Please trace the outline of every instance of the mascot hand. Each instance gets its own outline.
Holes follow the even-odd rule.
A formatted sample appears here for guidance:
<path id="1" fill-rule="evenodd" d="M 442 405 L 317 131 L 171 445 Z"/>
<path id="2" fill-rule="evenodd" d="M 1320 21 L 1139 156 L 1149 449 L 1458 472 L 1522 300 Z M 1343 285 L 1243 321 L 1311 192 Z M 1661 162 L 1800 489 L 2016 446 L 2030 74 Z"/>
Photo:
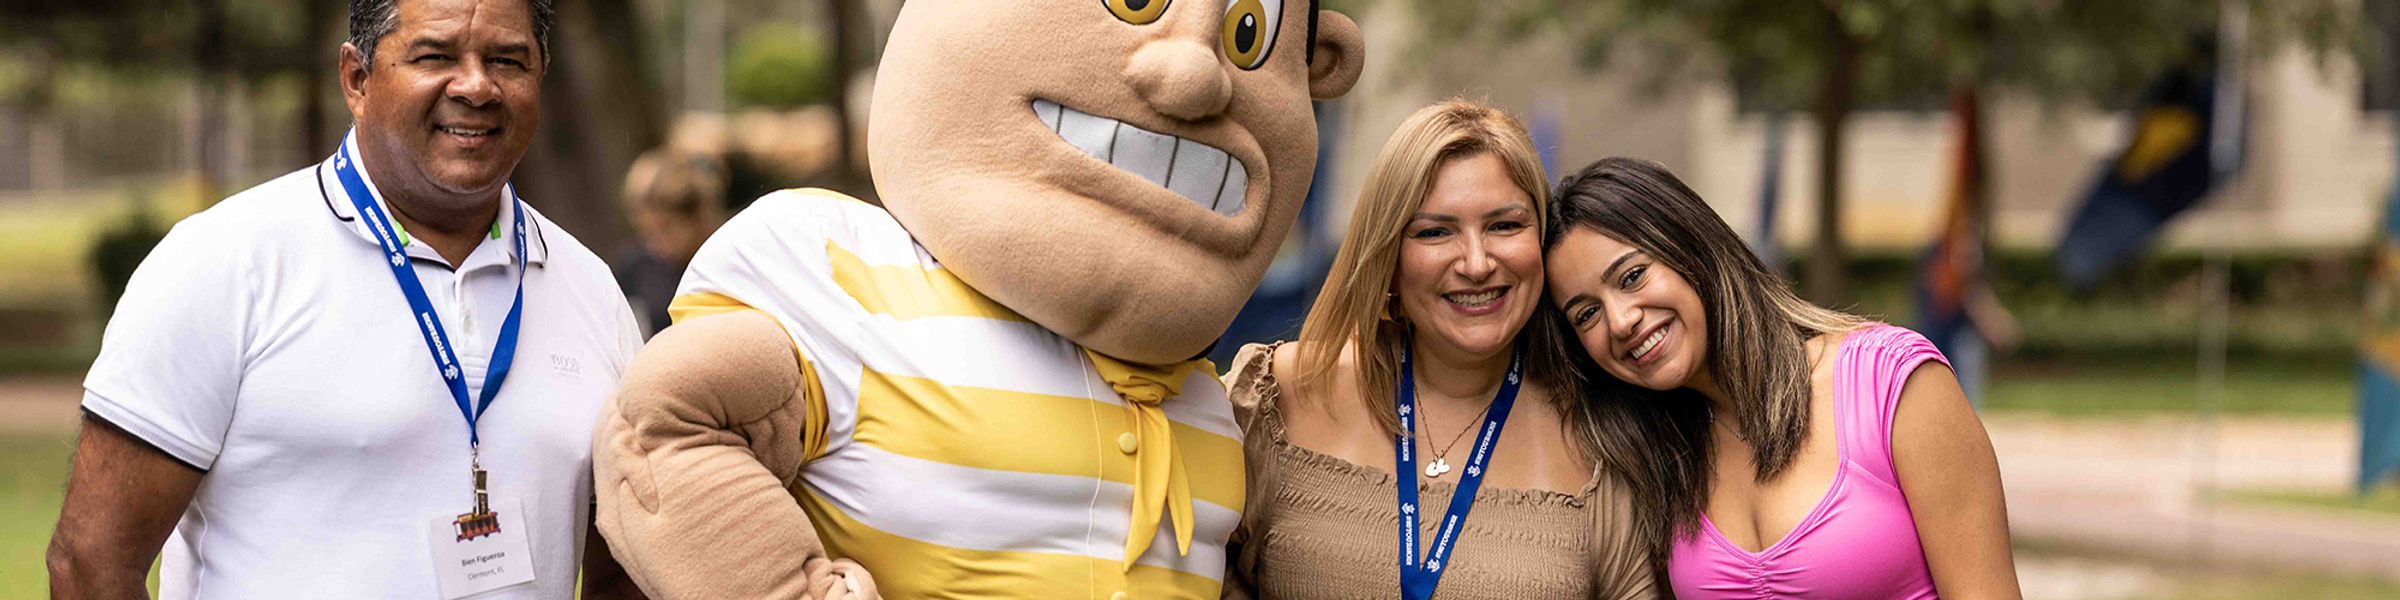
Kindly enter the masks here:
<path id="1" fill-rule="evenodd" d="M 803 454 L 800 434 L 806 414 L 800 390 L 804 380 L 794 348 L 777 321 L 753 310 L 698 317 L 666 329 L 637 354 L 624 375 L 618 395 L 601 415 L 593 452 L 596 524 L 627 573 L 653 598 L 797 598 L 812 590 L 805 564 L 825 554 L 808 517 L 795 500 Z"/>
<path id="2" fill-rule="evenodd" d="M 808 561 L 807 571 L 812 582 L 810 591 L 814 600 L 877 600 L 881 598 L 873 579 L 863 566 L 847 559 L 828 560 L 819 558 Z"/>

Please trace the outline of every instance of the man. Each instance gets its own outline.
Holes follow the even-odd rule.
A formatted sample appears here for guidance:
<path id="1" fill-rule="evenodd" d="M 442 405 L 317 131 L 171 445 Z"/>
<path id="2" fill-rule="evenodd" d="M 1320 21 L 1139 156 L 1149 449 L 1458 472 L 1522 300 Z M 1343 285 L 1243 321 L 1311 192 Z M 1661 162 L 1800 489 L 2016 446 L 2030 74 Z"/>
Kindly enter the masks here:
<path id="1" fill-rule="evenodd" d="M 570 599 L 581 562 L 587 589 L 624 581 L 598 537 L 589 537 L 589 436 L 597 414 L 639 340 L 632 317 L 603 262 L 569 235 L 519 201 L 506 182 L 535 132 L 552 10 L 549 0 L 352 0 L 349 42 L 341 47 L 338 76 L 356 127 L 329 160 L 240 193 L 178 224 L 137 271 L 111 321 L 86 385 L 84 426 L 48 561 L 54 598 L 143 597 L 145 572 L 164 544 L 160 591 L 166 598 L 453 598 L 490 591 L 482 597 Z"/>
<path id="2" fill-rule="evenodd" d="M 1239 428 L 1213 366 L 1200 359 L 1255 288 L 1293 221 L 1314 175 L 1317 134 L 1309 103 L 1343 96 L 1359 77 L 1364 44 L 1355 23 L 1310 1 L 913 0 L 902 7 L 881 63 L 868 132 L 880 208 L 824 190 L 784 191 L 761 199 L 718 230 L 692 261 L 672 310 L 678 320 L 641 353 L 599 429 L 594 456 L 600 526 L 630 573 L 652 596 L 682 598 L 874 597 L 879 589 L 896 598 L 1219 598 L 1227 542 L 1246 503 Z"/>

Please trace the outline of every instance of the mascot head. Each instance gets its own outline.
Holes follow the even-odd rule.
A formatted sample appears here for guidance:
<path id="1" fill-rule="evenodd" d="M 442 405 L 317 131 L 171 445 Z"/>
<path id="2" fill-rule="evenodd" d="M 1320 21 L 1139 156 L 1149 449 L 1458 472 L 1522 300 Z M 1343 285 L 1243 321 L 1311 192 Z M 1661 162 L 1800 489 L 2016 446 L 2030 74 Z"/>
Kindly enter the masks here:
<path id="1" fill-rule="evenodd" d="M 1191 359 L 1220 335 L 1255 288 L 1297 214 L 1314 174 L 1317 133 L 1310 102 L 1340 97 L 1359 79 L 1363 57 L 1362 35 L 1351 19 L 1304 0 L 914 0 L 903 5 L 880 68 L 868 127 L 871 169 L 885 207 L 947 268 L 986 296 L 1081 345 L 1127 361 L 1161 363 Z"/>

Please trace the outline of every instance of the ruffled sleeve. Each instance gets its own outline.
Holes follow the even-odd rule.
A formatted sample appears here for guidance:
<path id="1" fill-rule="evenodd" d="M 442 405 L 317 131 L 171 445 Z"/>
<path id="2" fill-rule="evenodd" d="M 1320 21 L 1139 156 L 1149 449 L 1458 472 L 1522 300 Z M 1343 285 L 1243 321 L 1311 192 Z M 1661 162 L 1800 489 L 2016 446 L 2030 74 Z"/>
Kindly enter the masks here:
<path id="1" fill-rule="evenodd" d="M 1247 600 L 1256 596 L 1260 547 L 1256 529 L 1268 522 L 1266 514 L 1272 510 L 1262 491 L 1274 488 L 1278 474 L 1274 469 L 1272 442 L 1281 435 L 1281 423 L 1275 412 L 1281 391 L 1272 374 L 1273 353 L 1282 345 L 1278 344 L 1248 344 L 1239 350 L 1223 380 L 1244 435 L 1247 495 L 1246 510 L 1227 546 L 1227 571 L 1222 589 L 1222 598 Z"/>

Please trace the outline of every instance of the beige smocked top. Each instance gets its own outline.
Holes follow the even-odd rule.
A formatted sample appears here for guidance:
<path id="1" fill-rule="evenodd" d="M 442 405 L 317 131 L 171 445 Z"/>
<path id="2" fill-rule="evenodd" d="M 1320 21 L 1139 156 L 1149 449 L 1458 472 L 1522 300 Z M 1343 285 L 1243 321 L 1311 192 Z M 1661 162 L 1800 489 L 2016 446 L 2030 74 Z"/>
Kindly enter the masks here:
<path id="1" fill-rule="evenodd" d="M 1398 598 L 1396 489 L 1394 475 L 1288 443 L 1279 405 L 1282 393 L 1270 369 L 1275 346 L 1251 345 L 1242 348 L 1225 380 L 1243 430 L 1248 482 L 1247 508 L 1231 545 L 1226 598 L 1299 599 Z M 1434 596 L 1442 600 L 1510 599 L 1656 598 L 1651 575 L 1633 536 L 1630 509 L 1624 490 L 1614 479 L 1598 473 L 1575 496 L 1546 490 L 1482 488 Z M 1446 482 L 1419 482 L 1421 501 L 1430 510 L 1445 510 L 1456 487 Z M 1431 540 L 1440 521 L 1438 513 L 1421 518 L 1422 539 Z"/>

